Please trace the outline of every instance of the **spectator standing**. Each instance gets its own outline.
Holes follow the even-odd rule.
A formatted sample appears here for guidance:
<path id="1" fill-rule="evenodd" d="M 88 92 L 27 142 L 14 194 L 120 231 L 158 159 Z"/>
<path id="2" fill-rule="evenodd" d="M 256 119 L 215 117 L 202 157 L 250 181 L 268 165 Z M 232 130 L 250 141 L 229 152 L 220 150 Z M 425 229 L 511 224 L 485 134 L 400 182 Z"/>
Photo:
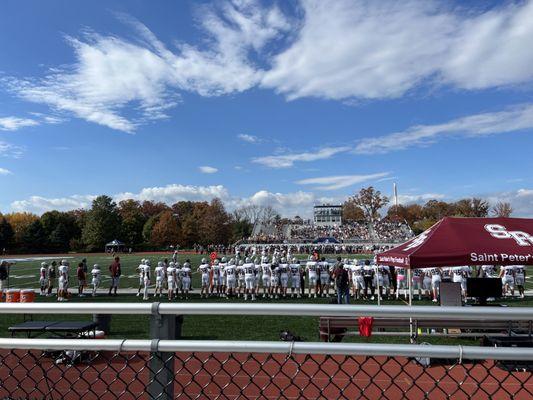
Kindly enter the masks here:
<path id="1" fill-rule="evenodd" d="M 7 261 L 3 260 L 0 263 L 0 300 L 3 296 L 4 290 L 8 289 L 7 288 L 6 284 L 8 276 L 8 265 Z"/>
<path id="2" fill-rule="evenodd" d="M 77 270 L 78 288 L 78 296 L 80 297 L 84 297 L 83 291 L 85 286 L 86 286 L 86 273 L 83 267 L 87 268 L 86 263 L 84 265 L 83 261 L 78 264 Z"/>
<path id="3" fill-rule="evenodd" d="M 347 270 L 345 269 L 340 257 L 339 257 L 333 271 L 337 293 L 337 304 L 349 304 L 349 275 Z"/>
<path id="4" fill-rule="evenodd" d="M 52 261 L 48 268 L 48 284 L 47 297 L 51 296 L 52 295 L 52 291 L 54 284 L 55 278 L 56 280 L 57 274 L 56 268 L 57 264 L 56 261 Z"/>
<path id="5" fill-rule="evenodd" d="M 113 290 L 114 292 L 114 296 L 117 296 L 117 291 L 121 273 L 120 257 L 116 256 L 113 263 L 109 266 L 109 269 L 111 277 L 111 285 L 109 289 L 109 294 L 110 296 Z"/>

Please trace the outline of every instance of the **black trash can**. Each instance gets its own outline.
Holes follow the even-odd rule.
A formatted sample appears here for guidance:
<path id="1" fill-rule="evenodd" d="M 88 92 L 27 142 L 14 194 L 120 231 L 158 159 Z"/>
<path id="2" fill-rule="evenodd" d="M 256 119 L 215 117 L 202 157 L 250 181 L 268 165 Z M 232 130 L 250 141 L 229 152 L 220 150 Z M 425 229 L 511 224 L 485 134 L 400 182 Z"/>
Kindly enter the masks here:
<path id="1" fill-rule="evenodd" d="M 93 320 L 97 325 L 97 329 L 104 331 L 107 336 L 110 332 L 111 324 L 111 314 L 93 314 Z"/>

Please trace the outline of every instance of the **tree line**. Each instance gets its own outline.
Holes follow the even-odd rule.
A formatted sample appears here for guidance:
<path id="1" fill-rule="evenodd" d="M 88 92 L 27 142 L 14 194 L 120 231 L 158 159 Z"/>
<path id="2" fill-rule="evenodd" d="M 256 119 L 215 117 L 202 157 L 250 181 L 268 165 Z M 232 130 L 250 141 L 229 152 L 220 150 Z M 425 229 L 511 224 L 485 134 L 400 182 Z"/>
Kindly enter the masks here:
<path id="1" fill-rule="evenodd" d="M 26 212 L 18 212 L 0 215 L 0 250 L 12 253 L 45 253 L 74 251 L 81 252 L 93 252 L 102 251 L 107 243 L 115 239 L 121 240 L 136 251 L 145 250 L 162 250 L 178 244 L 182 248 L 191 248 L 195 245 L 229 245 L 241 239 L 251 236 L 254 224 L 260 221 L 269 224 L 286 224 L 291 220 L 281 218 L 274 208 L 254 205 L 243 206 L 231 213 L 227 211 L 219 198 L 208 202 L 181 201 L 169 206 L 162 202 L 127 200 L 116 203 L 107 195 L 96 197 L 89 210 L 80 209 L 66 212 L 50 211 L 40 216 Z M 469 198 L 451 202 L 431 199 L 424 204 L 389 206 L 385 216 L 392 220 L 405 220 L 416 233 L 420 233 L 445 216 L 479 217 L 494 216 L 510 216 L 513 211 L 509 203 L 499 202 L 492 207 L 487 201 L 479 198 Z M 369 221 L 381 218 L 380 212 L 391 200 L 372 187 L 367 187 L 350 197 L 343 204 L 343 221 Z"/>
<path id="2" fill-rule="evenodd" d="M 95 198 L 89 210 L 57 211 L 49 211 L 40 216 L 26 212 L 17 212 L 4 215 L 0 214 L 0 249 L 10 253 L 45 253 L 75 251 L 86 252 L 102 251 L 107 243 L 115 239 L 123 241 L 127 246 L 137 250 L 162 250 L 178 244 L 183 248 L 191 248 L 195 245 L 230 244 L 251 234 L 253 223 L 244 212 L 228 213 L 219 199 L 214 199 L 210 202 L 180 201 L 170 206 L 160 202 L 146 201 L 141 202 L 130 199 L 121 201 L 118 204 L 106 195 Z"/>

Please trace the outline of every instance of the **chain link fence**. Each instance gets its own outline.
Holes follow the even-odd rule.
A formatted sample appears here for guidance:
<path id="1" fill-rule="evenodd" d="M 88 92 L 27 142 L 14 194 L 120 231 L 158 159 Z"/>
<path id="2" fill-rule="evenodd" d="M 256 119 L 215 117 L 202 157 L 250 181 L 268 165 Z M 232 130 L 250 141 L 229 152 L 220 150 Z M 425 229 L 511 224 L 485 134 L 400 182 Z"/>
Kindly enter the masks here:
<path id="1" fill-rule="evenodd" d="M 250 342 L 214 342 L 210 343 L 179 341 L 48 340 L 18 339 L 14 349 L 0 351 L 0 398 L 5 399 L 290 399 L 471 399 L 533 399 L 533 353 L 528 349 L 502 349 L 448 346 Z M 61 347 L 74 349 L 60 351 Z M 115 348 L 119 350 L 93 350 Z M 315 349 L 323 354 L 312 353 Z M 25 346 L 35 349 L 20 349 Z M 188 347 L 193 351 L 182 351 Z M 144 351 L 149 348 L 156 351 Z"/>

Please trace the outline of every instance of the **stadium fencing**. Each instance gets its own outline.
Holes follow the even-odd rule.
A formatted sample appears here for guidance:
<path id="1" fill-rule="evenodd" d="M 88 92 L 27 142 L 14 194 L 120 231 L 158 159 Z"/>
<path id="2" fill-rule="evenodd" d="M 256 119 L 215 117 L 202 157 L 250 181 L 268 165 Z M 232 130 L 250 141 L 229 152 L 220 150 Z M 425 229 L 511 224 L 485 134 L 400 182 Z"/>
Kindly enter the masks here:
<path id="1" fill-rule="evenodd" d="M 533 397 L 533 348 L 527 348 L 400 344 L 356 343 L 284 342 L 168 340 L 167 323 L 177 315 L 222 314 L 257 315 L 299 315 L 358 316 L 432 318 L 443 316 L 456 319 L 532 320 L 532 308 L 491 308 L 417 307 L 377 306 L 266 304 L 100 304 L 38 304 L 0 304 L 0 314 L 17 312 L 44 314 L 56 313 L 85 314 L 151 314 L 151 340 L 23 339 L 0 339 L 0 398 L 71 399 L 168 399 L 173 398 L 196 399 L 237 399 L 242 398 L 273 399 L 357 398 L 412 399 L 529 399 Z"/>

